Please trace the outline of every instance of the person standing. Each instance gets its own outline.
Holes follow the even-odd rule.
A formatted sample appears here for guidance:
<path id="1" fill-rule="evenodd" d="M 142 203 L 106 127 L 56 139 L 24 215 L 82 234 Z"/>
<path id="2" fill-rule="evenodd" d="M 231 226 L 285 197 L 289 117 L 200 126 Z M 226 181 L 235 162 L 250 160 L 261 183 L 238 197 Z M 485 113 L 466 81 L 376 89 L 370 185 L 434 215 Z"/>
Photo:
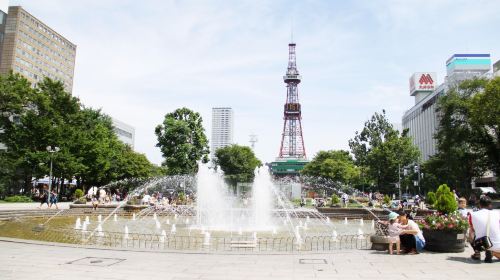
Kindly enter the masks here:
<path id="1" fill-rule="evenodd" d="M 46 202 L 48 209 L 49 207 L 49 196 L 47 188 L 48 188 L 47 185 L 44 185 L 42 190 L 40 194 L 40 206 L 37 208 L 40 209 Z"/>
<path id="2" fill-rule="evenodd" d="M 476 211 L 471 214 L 471 227 L 469 233 L 470 239 L 475 241 L 486 236 L 488 236 L 493 246 L 487 250 L 484 262 L 488 263 L 492 263 L 492 257 L 494 256 L 500 259 L 500 217 L 499 212 L 491 210 L 491 200 L 487 195 L 482 195 L 479 201 L 480 210 Z M 475 253 L 470 257 L 476 261 L 481 259 L 480 251 L 475 248 Z"/>
<path id="3" fill-rule="evenodd" d="M 57 200 L 58 202 L 57 192 L 53 189 L 51 192 L 50 199 L 50 203 L 48 207 L 49 208 L 53 207 L 51 206 L 54 205 L 55 205 L 56 209 L 58 209 Z"/>

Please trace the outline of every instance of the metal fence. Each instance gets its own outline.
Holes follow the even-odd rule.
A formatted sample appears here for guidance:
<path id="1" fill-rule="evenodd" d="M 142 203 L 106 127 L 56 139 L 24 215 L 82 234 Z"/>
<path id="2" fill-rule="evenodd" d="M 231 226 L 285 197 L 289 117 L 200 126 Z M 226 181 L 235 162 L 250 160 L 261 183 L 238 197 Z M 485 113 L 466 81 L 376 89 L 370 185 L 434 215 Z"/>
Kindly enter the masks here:
<path id="1" fill-rule="evenodd" d="M 47 229 L 31 232 L 29 239 L 61 243 L 77 244 L 83 246 L 91 246 L 137 250 L 180 251 L 203 252 L 312 252 L 318 252 L 348 249 L 369 249 L 371 245 L 369 235 L 340 235 L 336 237 L 326 236 L 307 236 L 300 240 L 294 237 L 265 237 L 256 239 L 245 237 L 212 237 L 208 238 L 203 236 L 182 236 L 173 234 L 165 236 L 150 234 L 131 233 L 127 234 L 120 232 L 95 232 L 76 230 Z"/>

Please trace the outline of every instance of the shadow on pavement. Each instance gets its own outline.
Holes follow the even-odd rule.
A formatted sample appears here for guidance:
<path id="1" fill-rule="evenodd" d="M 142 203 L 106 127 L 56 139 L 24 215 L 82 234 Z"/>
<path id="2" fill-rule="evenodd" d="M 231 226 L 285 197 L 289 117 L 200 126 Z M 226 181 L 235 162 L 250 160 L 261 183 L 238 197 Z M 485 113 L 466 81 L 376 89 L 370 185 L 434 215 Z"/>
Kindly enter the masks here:
<path id="1" fill-rule="evenodd" d="M 456 257 L 450 256 L 446 259 L 448 260 L 460 262 L 471 264 L 479 264 L 483 263 L 482 261 L 474 260 L 469 257 Z"/>

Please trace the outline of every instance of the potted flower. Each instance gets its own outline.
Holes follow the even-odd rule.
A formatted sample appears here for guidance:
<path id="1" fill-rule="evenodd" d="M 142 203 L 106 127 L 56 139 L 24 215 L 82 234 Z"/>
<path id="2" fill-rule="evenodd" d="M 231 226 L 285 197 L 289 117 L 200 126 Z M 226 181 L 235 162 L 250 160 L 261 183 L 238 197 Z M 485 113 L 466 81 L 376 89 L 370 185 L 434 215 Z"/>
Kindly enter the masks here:
<path id="1" fill-rule="evenodd" d="M 430 251 L 441 252 L 463 252 L 465 249 L 465 234 L 468 227 L 468 221 L 461 216 L 457 211 L 457 204 L 454 195 L 446 184 L 442 184 L 436 192 L 436 199 L 433 206 L 437 211 L 436 213 L 426 217 L 418 223 L 423 232 L 426 243 L 425 249 Z"/>

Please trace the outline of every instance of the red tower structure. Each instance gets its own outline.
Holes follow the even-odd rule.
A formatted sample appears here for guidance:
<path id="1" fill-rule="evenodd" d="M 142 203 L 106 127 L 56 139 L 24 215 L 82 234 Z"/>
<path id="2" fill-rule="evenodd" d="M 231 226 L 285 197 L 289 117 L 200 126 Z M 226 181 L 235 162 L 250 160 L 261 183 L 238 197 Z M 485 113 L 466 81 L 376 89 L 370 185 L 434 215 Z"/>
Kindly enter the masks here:
<path id="1" fill-rule="evenodd" d="M 296 53 L 295 51 L 296 43 L 289 43 L 289 55 L 287 71 L 285 76 L 283 76 L 284 81 L 287 85 L 287 95 L 286 102 L 284 106 L 284 123 L 280 150 L 278 159 L 306 159 L 306 153 L 304 143 L 301 121 L 301 105 L 299 102 L 298 85 L 301 81 L 301 77 L 299 74 L 296 64 Z"/>
<path id="2" fill-rule="evenodd" d="M 296 64 L 295 43 L 289 43 L 289 55 L 287 71 L 283 78 L 287 88 L 287 95 L 284 107 L 284 122 L 279 155 L 276 160 L 270 164 L 272 174 L 276 176 L 297 176 L 299 173 L 308 162 L 305 149 L 301 121 L 302 117 L 301 112 L 301 104 L 299 103 L 298 86 L 301 80 Z"/>

